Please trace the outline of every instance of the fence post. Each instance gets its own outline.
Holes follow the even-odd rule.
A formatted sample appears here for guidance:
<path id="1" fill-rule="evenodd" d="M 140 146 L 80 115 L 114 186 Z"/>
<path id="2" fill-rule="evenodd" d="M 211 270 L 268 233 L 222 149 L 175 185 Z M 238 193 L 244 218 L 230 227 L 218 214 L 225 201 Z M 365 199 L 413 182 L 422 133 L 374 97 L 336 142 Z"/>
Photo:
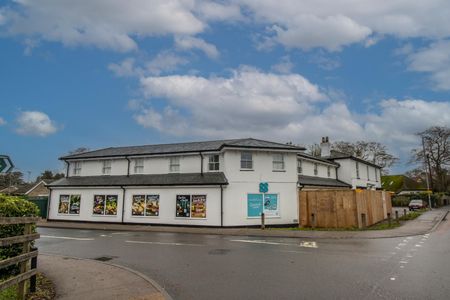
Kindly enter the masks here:
<path id="1" fill-rule="evenodd" d="M 389 226 L 391 226 L 391 213 L 387 213 L 388 221 Z"/>
<path id="2" fill-rule="evenodd" d="M 36 275 L 33 275 L 30 279 L 30 292 L 32 293 L 36 292 Z M 33 257 L 32 259 L 31 257 L 31 268 L 32 270 L 37 268 L 37 257 Z M 35 247 L 31 248 L 31 250 L 32 251 L 38 250 L 36 249 L 38 248 Z"/>
<path id="3" fill-rule="evenodd" d="M 395 212 L 395 217 L 397 225 L 399 222 L 399 214 L 397 209 Z"/>
<path id="4" fill-rule="evenodd" d="M 18 298 L 21 300 L 25 299 L 26 293 L 26 281 L 23 281 L 18 284 Z M 28 261 L 24 261 L 19 264 L 20 268 L 20 273 L 22 274 L 26 272 L 27 270 L 28 265 Z M 32 224 L 26 223 L 28 224 L 24 224 L 24 229 L 23 234 L 26 235 L 31 234 L 32 230 Z M 30 242 L 23 242 L 22 254 L 28 253 L 30 249 Z"/>
<path id="5" fill-rule="evenodd" d="M 364 213 L 361 214 L 362 228 L 365 228 L 366 226 L 366 214 Z"/>
<path id="6" fill-rule="evenodd" d="M 404 214 L 402 215 L 406 216 L 407 215 L 407 211 L 408 210 L 404 209 Z"/>
<path id="7" fill-rule="evenodd" d="M 261 213 L 261 229 L 264 230 L 265 228 L 265 214 L 263 213 Z"/>
<path id="8" fill-rule="evenodd" d="M 314 229 L 316 226 L 316 220 L 315 215 L 313 212 L 311 215 L 311 223 L 312 223 L 311 225 Z"/>

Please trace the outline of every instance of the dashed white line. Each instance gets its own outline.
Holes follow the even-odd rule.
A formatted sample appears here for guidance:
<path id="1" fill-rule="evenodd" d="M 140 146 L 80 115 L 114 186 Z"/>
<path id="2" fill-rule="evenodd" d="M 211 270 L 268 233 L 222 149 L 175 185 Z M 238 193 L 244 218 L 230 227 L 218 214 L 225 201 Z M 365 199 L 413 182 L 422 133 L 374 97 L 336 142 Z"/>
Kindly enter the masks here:
<path id="1" fill-rule="evenodd" d="M 95 239 L 93 238 L 80 238 L 74 237 L 58 236 L 44 235 L 39 236 L 42 238 L 46 238 L 61 239 L 73 240 L 84 241 L 91 241 Z"/>

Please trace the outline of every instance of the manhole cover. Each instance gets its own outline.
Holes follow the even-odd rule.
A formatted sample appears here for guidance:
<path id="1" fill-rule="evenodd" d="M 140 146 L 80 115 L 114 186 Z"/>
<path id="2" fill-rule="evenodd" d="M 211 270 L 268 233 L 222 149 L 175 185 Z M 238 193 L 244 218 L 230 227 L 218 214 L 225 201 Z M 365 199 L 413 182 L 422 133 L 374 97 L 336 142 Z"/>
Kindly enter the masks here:
<path id="1" fill-rule="evenodd" d="M 209 251 L 208 254 L 213 255 L 224 255 L 230 252 L 232 250 L 228 249 L 216 249 Z"/>

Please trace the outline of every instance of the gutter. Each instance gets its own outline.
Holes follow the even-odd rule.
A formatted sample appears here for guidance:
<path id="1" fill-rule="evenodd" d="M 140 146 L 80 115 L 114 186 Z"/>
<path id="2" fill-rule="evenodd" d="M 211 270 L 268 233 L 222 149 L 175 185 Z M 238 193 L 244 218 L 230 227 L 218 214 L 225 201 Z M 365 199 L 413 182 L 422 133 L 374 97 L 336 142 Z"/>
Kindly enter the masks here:
<path id="1" fill-rule="evenodd" d="M 125 197 L 126 189 L 122 186 L 119 187 L 121 188 L 123 192 L 122 201 L 122 211 L 121 222 L 124 223 L 124 219 L 125 207 Z"/>
<path id="2" fill-rule="evenodd" d="M 127 171 L 127 177 L 131 176 L 130 175 L 130 167 L 131 161 L 127 155 L 125 158 L 128 162 Z"/>
<path id="3" fill-rule="evenodd" d="M 66 164 L 66 178 L 70 177 L 69 176 L 69 171 L 70 163 L 66 160 L 64 160 Z"/>
<path id="4" fill-rule="evenodd" d="M 220 198 L 221 214 L 220 218 L 221 222 L 221 227 L 223 227 L 223 185 L 220 185 L 221 192 L 220 193 Z"/>

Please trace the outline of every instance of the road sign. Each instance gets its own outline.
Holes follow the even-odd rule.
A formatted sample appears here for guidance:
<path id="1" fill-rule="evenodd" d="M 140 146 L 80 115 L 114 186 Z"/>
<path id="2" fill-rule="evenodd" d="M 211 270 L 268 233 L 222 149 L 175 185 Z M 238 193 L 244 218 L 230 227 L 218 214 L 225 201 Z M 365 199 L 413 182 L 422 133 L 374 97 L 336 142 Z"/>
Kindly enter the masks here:
<path id="1" fill-rule="evenodd" d="M 14 165 L 9 157 L 9 156 L 4 155 L 0 155 L 0 173 L 9 173 L 14 167 Z"/>

